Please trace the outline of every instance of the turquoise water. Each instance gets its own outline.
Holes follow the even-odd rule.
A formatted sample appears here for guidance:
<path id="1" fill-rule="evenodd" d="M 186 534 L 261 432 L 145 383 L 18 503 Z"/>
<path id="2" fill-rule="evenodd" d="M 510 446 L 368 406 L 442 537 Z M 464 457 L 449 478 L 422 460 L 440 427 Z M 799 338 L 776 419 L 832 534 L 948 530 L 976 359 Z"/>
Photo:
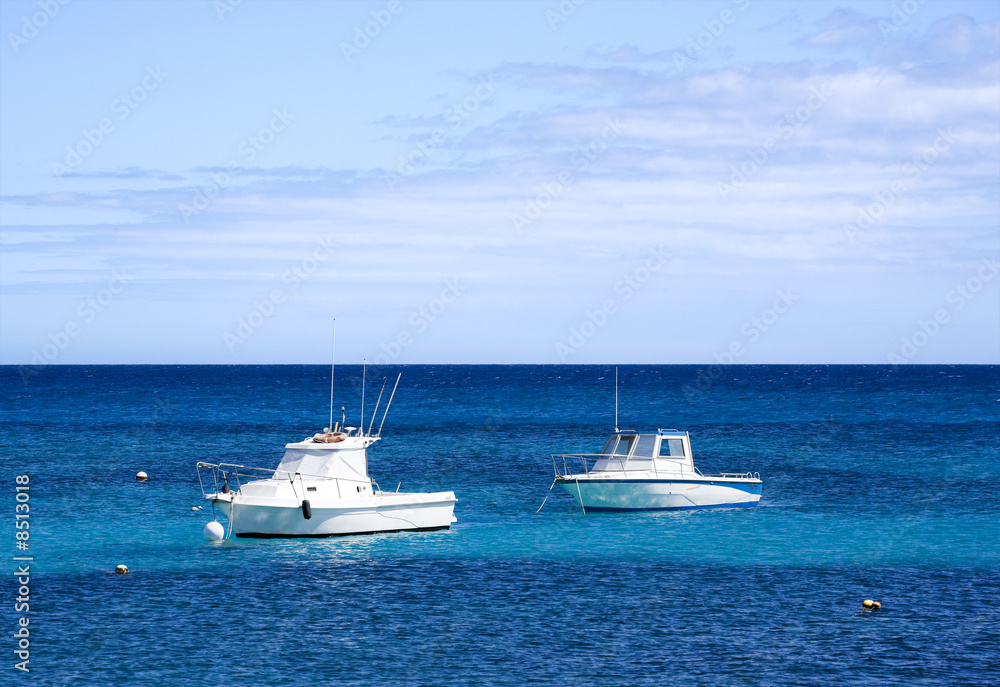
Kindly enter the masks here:
<path id="1" fill-rule="evenodd" d="M 380 442 L 370 453 L 371 474 L 386 490 L 454 490 L 458 521 L 450 531 L 311 540 L 235 540 L 209 544 L 200 533 L 211 511 L 191 512 L 201 499 L 194 465 L 199 459 L 274 466 L 285 444 L 323 428 L 328 416 L 328 368 L 306 366 L 52 366 L 23 382 L 15 367 L 0 367 L 8 567 L 14 571 L 14 475 L 31 474 L 31 674 L 18 673 L 11 650 L 1 674 L 37 684 L 430 685 L 994 685 L 1000 682 L 1000 503 L 1000 368 L 993 366 L 624 366 L 619 369 L 620 426 L 639 430 L 672 427 L 690 430 L 696 464 L 704 471 L 759 471 L 764 483 L 761 505 L 750 509 L 584 515 L 558 486 L 536 516 L 553 478 L 549 453 L 596 452 L 614 424 L 614 368 L 602 366 L 435 366 L 369 367 L 368 412 L 382 378 L 404 373 Z M 358 424 L 361 367 L 338 366 L 337 406 L 346 405 L 348 424 Z M 3 585 L 6 637 L 17 631 L 12 574 Z M 860 612 L 865 597 L 881 601 L 880 612 Z M 110 573 L 121 562 L 133 571 L 125 577 Z M 139 469 L 151 475 L 145 484 L 133 479 Z"/>

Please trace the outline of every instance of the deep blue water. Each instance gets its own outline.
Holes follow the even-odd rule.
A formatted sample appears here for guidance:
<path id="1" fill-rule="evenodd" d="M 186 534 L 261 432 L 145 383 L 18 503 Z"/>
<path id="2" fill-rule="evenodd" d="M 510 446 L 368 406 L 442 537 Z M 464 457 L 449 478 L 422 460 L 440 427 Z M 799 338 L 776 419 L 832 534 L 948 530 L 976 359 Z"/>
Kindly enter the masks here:
<path id="1" fill-rule="evenodd" d="M 458 521 L 450 531 L 311 540 L 203 540 L 210 511 L 192 512 L 201 495 L 194 466 L 199 459 L 274 466 L 285 444 L 323 428 L 328 418 L 329 368 L 318 366 L 51 366 L 23 381 L 15 367 L 0 367 L 6 570 L 14 571 L 14 475 L 30 474 L 31 674 L 14 671 L 17 585 L 8 573 L 3 584 L 1 684 L 256 685 L 997 685 L 1000 679 L 1000 366 L 620 366 L 620 427 L 689 429 L 696 463 L 704 471 L 758 471 L 764 482 L 762 505 L 750 509 L 583 515 L 567 494 L 554 489 L 541 514 L 534 514 L 552 482 L 551 453 L 597 452 L 614 423 L 613 366 L 408 366 L 369 369 L 368 411 L 382 378 L 404 372 L 380 442 L 370 453 L 371 474 L 386 489 L 456 491 Z M 337 366 L 337 407 L 348 407 L 348 424 L 358 424 L 360 366 Z M 880 600 L 881 611 L 860 612 L 864 598 Z M 133 570 L 127 577 L 110 574 L 119 562 Z M 139 469 L 151 475 L 145 484 L 133 479 Z"/>

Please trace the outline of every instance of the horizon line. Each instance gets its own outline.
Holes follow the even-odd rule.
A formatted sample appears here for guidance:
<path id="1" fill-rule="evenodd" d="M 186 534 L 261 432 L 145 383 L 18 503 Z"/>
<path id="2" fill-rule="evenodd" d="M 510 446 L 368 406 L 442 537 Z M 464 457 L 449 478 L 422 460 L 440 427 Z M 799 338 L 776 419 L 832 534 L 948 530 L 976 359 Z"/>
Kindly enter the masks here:
<path id="1" fill-rule="evenodd" d="M 346 366 L 390 367 L 443 366 L 517 366 L 580 367 L 615 366 L 620 367 L 653 366 L 726 367 L 793 366 L 856 366 L 887 367 L 982 366 L 1000 366 L 1000 362 L 972 363 L 946 362 L 930 363 L 915 362 L 899 363 L 831 363 L 827 362 L 767 363 L 726 363 L 712 362 L 690 363 L 663 363 L 655 362 L 633 363 L 503 363 L 497 362 L 475 363 L 391 363 L 337 363 Z M 32 368 L 38 371 L 48 368 L 108 366 L 213 366 L 217 367 L 240 366 L 329 366 L 329 362 L 305 363 L 276 363 L 260 362 L 238 363 L 197 363 L 158 362 L 154 363 L 54 363 L 41 366 L 22 363 L 0 363 L 0 368 Z"/>

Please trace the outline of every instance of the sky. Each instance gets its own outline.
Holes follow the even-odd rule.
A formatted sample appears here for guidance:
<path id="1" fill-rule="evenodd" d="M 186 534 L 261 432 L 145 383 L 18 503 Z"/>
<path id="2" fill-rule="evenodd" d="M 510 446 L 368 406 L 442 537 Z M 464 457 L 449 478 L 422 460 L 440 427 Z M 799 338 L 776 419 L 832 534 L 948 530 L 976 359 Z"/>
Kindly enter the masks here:
<path id="1" fill-rule="evenodd" d="M 0 363 L 24 366 L 113 363 L 329 363 L 335 329 L 337 363 L 816 363 L 879 364 L 1000 363 L 1000 2 L 886 2 L 579 2 L 282 2 L 221 0 L 129 2 L 0 2 Z"/>

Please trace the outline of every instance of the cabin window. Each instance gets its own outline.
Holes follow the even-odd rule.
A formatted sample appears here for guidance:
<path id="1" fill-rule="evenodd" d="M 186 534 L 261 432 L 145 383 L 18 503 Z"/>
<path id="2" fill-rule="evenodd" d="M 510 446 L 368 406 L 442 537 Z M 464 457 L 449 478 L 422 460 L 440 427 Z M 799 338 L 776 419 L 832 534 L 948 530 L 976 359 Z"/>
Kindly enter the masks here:
<path id="1" fill-rule="evenodd" d="M 618 437 L 617 435 L 612 435 L 605 446 L 601 453 L 602 456 L 609 456 L 611 455 L 617 441 Z"/>
<path id="2" fill-rule="evenodd" d="M 684 457 L 683 443 L 682 439 L 664 438 L 661 441 L 659 456 L 672 458 L 677 457 Z"/>
<path id="3" fill-rule="evenodd" d="M 630 436 L 621 436 L 620 440 L 615 448 L 614 455 L 619 456 L 627 456 L 636 438 L 634 434 Z"/>
<path id="4" fill-rule="evenodd" d="M 633 457 L 638 458 L 652 458 L 656 440 L 656 434 L 651 434 L 649 435 L 639 435 L 636 447 L 634 452 Z"/>

